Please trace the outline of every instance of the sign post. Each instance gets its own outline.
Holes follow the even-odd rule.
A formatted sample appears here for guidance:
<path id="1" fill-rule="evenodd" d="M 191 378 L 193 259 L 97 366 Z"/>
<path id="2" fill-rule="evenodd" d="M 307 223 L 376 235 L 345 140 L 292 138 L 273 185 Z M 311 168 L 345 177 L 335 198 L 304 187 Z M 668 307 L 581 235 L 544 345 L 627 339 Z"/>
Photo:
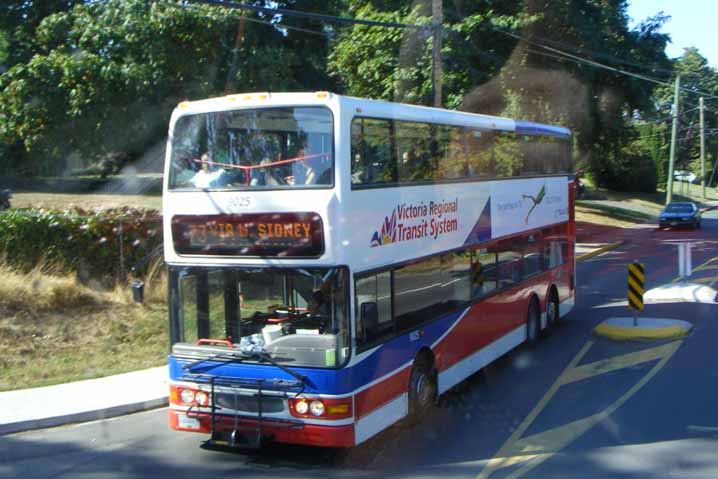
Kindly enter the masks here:
<path id="1" fill-rule="evenodd" d="M 676 246 L 678 247 L 678 269 L 679 277 L 683 278 L 692 276 L 692 256 L 691 251 L 692 247 L 692 243 L 680 243 Z"/>
<path id="2" fill-rule="evenodd" d="M 645 273 L 644 272 L 644 264 L 636 261 L 628 265 L 628 303 L 630 308 L 633 309 L 634 327 L 637 327 L 637 317 L 638 311 L 642 311 L 644 308 L 643 295 L 645 291 L 644 286 Z"/>

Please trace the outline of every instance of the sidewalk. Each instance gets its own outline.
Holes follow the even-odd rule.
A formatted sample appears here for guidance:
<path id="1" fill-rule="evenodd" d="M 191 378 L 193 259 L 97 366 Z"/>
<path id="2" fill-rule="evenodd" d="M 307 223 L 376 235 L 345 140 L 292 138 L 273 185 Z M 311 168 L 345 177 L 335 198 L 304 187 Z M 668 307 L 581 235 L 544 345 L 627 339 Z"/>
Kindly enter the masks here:
<path id="1" fill-rule="evenodd" d="M 167 367 L 155 368 L 107 377 L 39 388 L 12 391 L 0 393 L 0 435 L 67 424 L 108 418 L 130 413 L 166 406 L 168 402 L 168 386 Z M 629 239 L 636 240 L 656 229 L 654 224 L 645 224 L 630 228 L 617 228 L 585 223 L 577 223 L 577 240 L 576 255 L 579 262 L 581 255 L 585 259 L 617 247 Z"/>
<path id="2" fill-rule="evenodd" d="M 161 407 L 167 405 L 169 388 L 166 366 L 101 378 L 38 388 L 0 392 L 0 435 L 16 432 L 107 418 L 144 410 Z"/>

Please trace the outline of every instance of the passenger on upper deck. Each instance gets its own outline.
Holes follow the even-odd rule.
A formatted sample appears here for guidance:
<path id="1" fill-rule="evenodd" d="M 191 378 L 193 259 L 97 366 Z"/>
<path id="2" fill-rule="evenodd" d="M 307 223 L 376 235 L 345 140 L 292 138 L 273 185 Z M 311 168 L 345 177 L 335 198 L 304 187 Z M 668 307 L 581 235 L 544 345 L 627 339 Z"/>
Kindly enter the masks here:
<path id="1" fill-rule="evenodd" d="M 203 153 L 200 158 L 200 160 L 192 160 L 201 164 L 201 169 L 192 177 L 191 182 L 196 188 L 209 188 L 215 186 L 217 181 L 224 173 L 223 169 L 219 168 L 214 171 L 210 171 L 210 161 L 208 153 Z"/>

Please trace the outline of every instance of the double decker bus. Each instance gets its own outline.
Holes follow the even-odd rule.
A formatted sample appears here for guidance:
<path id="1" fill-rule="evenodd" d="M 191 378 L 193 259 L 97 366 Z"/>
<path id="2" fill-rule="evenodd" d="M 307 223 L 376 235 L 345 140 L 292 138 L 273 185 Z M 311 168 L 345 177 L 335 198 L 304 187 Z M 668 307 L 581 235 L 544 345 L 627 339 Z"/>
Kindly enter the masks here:
<path id="1" fill-rule="evenodd" d="M 208 443 L 253 448 L 267 441 L 348 448 L 363 442 L 403 418 L 420 419 L 442 393 L 524 342 L 534 342 L 573 308 L 575 295 L 573 192 L 570 131 L 564 128 L 489 116 L 341 96 L 325 92 L 234 95 L 179 104 L 171 118 L 163 194 L 165 257 L 169 272 L 170 388 L 169 426 L 174 429 L 209 434 Z"/>

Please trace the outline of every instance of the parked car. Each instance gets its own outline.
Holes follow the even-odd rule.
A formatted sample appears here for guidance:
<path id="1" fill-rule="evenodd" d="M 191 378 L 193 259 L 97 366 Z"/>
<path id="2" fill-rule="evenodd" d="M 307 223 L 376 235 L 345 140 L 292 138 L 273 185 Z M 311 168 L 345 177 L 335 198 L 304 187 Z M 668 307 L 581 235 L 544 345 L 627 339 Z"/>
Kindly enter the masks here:
<path id="1" fill-rule="evenodd" d="M 695 228 L 700 228 L 701 218 L 701 213 L 699 208 L 694 202 L 670 202 L 659 215 L 659 228 L 689 226 Z"/>
<path id="2" fill-rule="evenodd" d="M 691 172 L 687 171 L 678 170 L 674 172 L 674 180 L 684 182 L 695 183 L 698 179 L 697 175 Z"/>

